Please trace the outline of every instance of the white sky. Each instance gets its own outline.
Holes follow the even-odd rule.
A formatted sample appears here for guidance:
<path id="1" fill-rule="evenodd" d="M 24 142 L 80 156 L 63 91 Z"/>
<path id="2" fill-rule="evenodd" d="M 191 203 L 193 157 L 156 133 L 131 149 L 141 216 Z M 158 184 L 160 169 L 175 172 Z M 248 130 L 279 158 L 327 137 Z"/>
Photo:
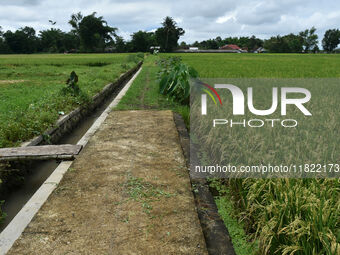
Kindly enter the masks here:
<path id="1" fill-rule="evenodd" d="M 110 26 L 119 28 L 119 34 L 126 39 L 134 32 L 141 30 L 151 31 L 158 27 L 165 16 L 172 16 L 187 33 L 180 39 L 190 43 L 220 36 L 224 38 L 230 36 L 248 36 L 253 35 L 265 39 L 278 34 L 284 35 L 291 32 L 296 33 L 307 28 L 316 26 L 320 42 L 326 29 L 340 27 L 340 4 L 333 0 L 247 0 L 222 0 L 187 0 L 183 1 L 173 0 L 145 0 L 72 0 L 0 0 L 0 25 L 4 31 L 11 30 L 26 26 L 32 26 L 38 31 L 52 27 L 47 20 L 57 21 L 56 27 L 68 32 L 71 28 L 68 22 L 72 13 L 81 12 L 86 15 L 90 14 L 95 11 L 107 21 Z"/>

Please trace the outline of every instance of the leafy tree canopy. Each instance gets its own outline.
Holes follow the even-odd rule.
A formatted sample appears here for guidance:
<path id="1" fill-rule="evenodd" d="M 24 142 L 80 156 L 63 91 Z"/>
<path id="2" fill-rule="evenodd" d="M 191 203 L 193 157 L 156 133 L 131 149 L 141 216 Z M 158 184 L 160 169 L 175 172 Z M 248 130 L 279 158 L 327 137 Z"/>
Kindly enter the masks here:
<path id="1" fill-rule="evenodd" d="M 325 32 L 322 42 L 323 49 L 327 52 L 334 52 L 334 51 L 340 42 L 340 33 L 339 29 L 330 29 Z"/>
<path id="2" fill-rule="evenodd" d="M 155 33 L 156 40 L 161 49 L 166 52 L 170 52 L 174 50 L 178 45 L 178 41 L 180 37 L 180 36 L 184 35 L 185 31 L 181 28 L 177 26 L 176 22 L 170 17 L 167 16 L 164 20 L 162 24 L 162 27 L 157 29 Z"/>
<path id="3" fill-rule="evenodd" d="M 113 42 L 113 38 L 116 34 L 117 28 L 112 27 L 108 26 L 106 21 L 104 20 L 102 16 L 96 17 L 96 12 L 95 12 L 87 16 L 83 16 L 80 12 L 71 16 L 71 20 L 69 22 L 73 28 L 73 32 L 78 35 L 79 35 L 81 47 L 82 47 L 84 51 L 97 51 L 95 50 L 103 51 L 106 45 Z"/>
<path id="4" fill-rule="evenodd" d="M 145 52 L 149 51 L 151 46 L 155 46 L 155 40 L 154 33 L 142 31 L 138 31 L 132 35 L 131 46 L 131 51 L 138 52 Z"/>

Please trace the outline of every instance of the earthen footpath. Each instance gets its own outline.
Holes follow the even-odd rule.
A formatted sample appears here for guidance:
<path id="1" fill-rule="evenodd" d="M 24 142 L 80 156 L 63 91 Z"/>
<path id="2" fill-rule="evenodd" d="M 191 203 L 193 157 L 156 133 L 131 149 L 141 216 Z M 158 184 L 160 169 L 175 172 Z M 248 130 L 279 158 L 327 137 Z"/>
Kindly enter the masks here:
<path id="1" fill-rule="evenodd" d="M 7 254 L 144 254 L 207 254 L 205 243 L 194 202 L 190 181 L 173 116 L 172 111 L 112 111 L 65 174 L 63 179 Z"/>

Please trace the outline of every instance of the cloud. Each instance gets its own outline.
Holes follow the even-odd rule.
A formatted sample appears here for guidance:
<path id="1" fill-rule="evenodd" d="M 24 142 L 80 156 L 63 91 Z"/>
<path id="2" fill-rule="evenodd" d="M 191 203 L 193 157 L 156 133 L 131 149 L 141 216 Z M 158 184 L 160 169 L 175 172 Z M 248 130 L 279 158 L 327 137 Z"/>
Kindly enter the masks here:
<path id="1" fill-rule="evenodd" d="M 36 0 L 12 0 L 10 1 L 2 1 L 1 3 L 2 7 L 5 6 L 32 6 L 37 5 L 42 1 Z"/>
<path id="2" fill-rule="evenodd" d="M 196 40 L 202 40 L 217 37 L 256 35 L 265 39 L 278 34 L 297 33 L 314 25 L 317 29 L 320 42 L 326 29 L 335 28 L 340 24 L 340 11 L 335 0 L 324 0 L 322 6 L 318 0 L 287 0 L 283 1 L 269 0 L 213 0 L 209 1 L 205 0 L 175 0 L 171 1 L 165 0 L 99 0 L 95 1 L 85 0 L 74 0 L 71 5 L 68 0 L 1 0 L 0 25 L 5 30 L 12 30 L 26 26 L 33 26 L 37 31 L 51 27 L 48 20 L 57 21 L 56 27 L 66 31 L 71 29 L 68 22 L 72 13 L 81 12 L 86 15 L 90 14 L 95 11 L 107 21 L 109 25 L 119 28 L 120 35 L 127 39 L 134 32 L 139 30 L 152 31 L 159 27 L 165 16 L 171 16 L 187 32 L 181 39 L 190 43 Z"/>

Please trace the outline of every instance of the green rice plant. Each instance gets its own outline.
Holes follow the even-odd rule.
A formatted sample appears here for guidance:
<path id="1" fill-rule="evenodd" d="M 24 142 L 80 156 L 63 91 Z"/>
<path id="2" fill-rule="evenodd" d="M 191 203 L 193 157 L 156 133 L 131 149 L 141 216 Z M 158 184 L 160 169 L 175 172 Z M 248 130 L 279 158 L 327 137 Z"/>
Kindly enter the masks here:
<path id="1" fill-rule="evenodd" d="M 284 87 L 294 86 L 307 88 L 312 93 L 312 99 L 306 106 L 314 115 L 309 118 L 301 115 L 297 109 L 289 108 L 289 118 L 297 119 L 299 126 L 291 129 L 266 127 L 258 129 L 239 127 L 225 127 L 222 133 L 210 128 L 217 110 L 212 101 L 208 101 L 209 112 L 205 119 L 192 125 L 191 129 L 202 147 L 216 156 L 216 162 L 220 165 L 257 165 L 269 163 L 273 165 L 313 163 L 340 163 L 339 110 L 339 80 L 334 78 L 340 77 L 340 57 L 335 55 L 307 55 L 270 54 L 266 55 L 236 54 L 176 54 L 186 63 L 197 69 L 201 77 L 214 78 L 229 78 L 230 83 L 237 85 L 245 92 L 247 87 L 255 88 L 254 101 L 257 109 L 269 109 L 272 89 L 274 78 L 305 78 L 303 79 L 282 79 Z M 293 254 L 302 255 L 306 254 L 319 255 L 323 254 L 334 255 L 340 254 L 340 184 L 339 179 L 312 178 L 308 179 L 285 178 L 265 179 L 244 178 L 219 180 L 222 188 L 228 190 L 228 195 L 222 194 L 218 203 L 220 207 L 224 205 L 226 200 L 231 200 L 235 209 L 235 215 L 242 224 L 251 238 L 259 243 L 259 254 Z M 248 78 L 243 80 L 253 81 L 251 86 L 242 86 L 238 84 L 239 80 L 230 78 Z M 231 109 L 232 97 L 222 97 L 224 107 Z M 241 120 L 226 110 L 222 118 Z M 191 106 L 191 119 L 201 117 L 200 111 L 194 111 Z M 262 118 L 246 112 L 242 119 Z M 266 78 L 258 84 L 248 77 Z M 280 114 L 274 113 L 270 118 L 283 118 Z M 329 79 L 318 79 L 323 76 Z"/>
<path id="2" fill-rule="evenodd" d="M 230 179 L 227 184 L 232 192 L 229 194 L 238 194 L 233 196 L 234 201 L 240 201 L 239 194 L 245 203 L 237 203 L 236 205 L 239 209 L 239 216 L 244 222 L 248 224 L 248 232 L 254 231 L 253 237 L 259 241 L 262 254 L 340 254 L 339 226 L 340 224 L 340 204 L 339 195 L 340 189 L 339 180 L 333 179 Z"/>
<path id="3" fill-rule="evenodd" d="M 259 242 L 260 254 L 329 254 L 340 254 L 340 184 L 339 179 L 288 179 L 284 178 L 276 179 L 259 179 L 248 178 L 244 179 L 228 179 L 220 184 L 227 186 L 233 202 L 238 211 L 238 217 L 252 237 Z M 337 83 L 331 80 L 327 80 L 327 88 L 323 87 L 309 79 L 307 88 L 311 90 L 313 98 L 308 107 L 313 113 L 313 118 L 308 119 L 294 112 L 292 116 L 299 121 L 299 128 L 291 129 L 265 127 L 256 130 L 242 127 L 224 128 L 222 133 L 211 127 L 214 109 L 211 105 L 209 115 L 201 121 L 193 124 L 191 129 L 198 137 L 201 146 L 216 156 L 216 163 L 220 165 L 257 165 L 271 163 L 272 165 L 319 162 L 339 162 L 340 150 L 338 146 L 340 141 L 335 127 L 339 126 L 339 119 L 334 116 L 338 113 L 337 96 L 339 92 Z M 262 97 L 261 108 L 266 107 L 266 83 L 262 83 L 264 93 L 259 93 Z M 225 118 L 234 118 L 231 113 L 225 112 Z M 191 106 L 191 114 L 197 114 L 195 110 Z M 191 119 L 199 119 L 200 117 L 191 116 Z M 222 98 L 223 102 L 231 102 Z M 252 118 L 249 114 L 244 118 Z M 254 83 L 254 89 L 259 89 Z"/>
<path id="4" fill-rule="evenodd" d="M 245 54 L 197 53 L 184 53 L 180 54 L 176 53 L 162 53 L 161 57 L 180 57 L 182 61 L 196 69 L 201 77 L 208 78 L 275 78 L 321 78 L 340 77 L 340 56 L 336 54 L 251 54 L 253 53 Z"/>

